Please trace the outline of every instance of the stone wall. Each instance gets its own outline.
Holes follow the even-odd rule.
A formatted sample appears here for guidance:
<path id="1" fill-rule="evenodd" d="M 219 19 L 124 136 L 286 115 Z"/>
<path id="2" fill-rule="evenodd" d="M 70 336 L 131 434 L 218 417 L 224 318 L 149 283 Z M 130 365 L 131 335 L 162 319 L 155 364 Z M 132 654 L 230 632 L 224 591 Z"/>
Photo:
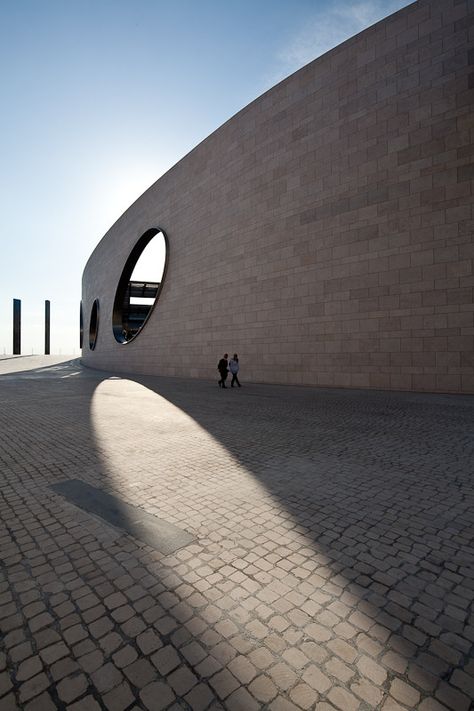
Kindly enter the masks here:
<path id="1" fill-rule="evenodd" d="M 224 351 L 241 355 L 242 380 L 328 386 L 462 392 L 474 392 L 473 221 L 474 160 L 473 156 L 474 32 L 472 5 L 467 0 L 420 0 L 354 37 L 287 78 L 237 114 L 178 163 L 135 202 L 103 238 L 87 263 L 82 281 L 86 337 L 82 361 L 94 367 L 120 371 L 217 379 L 216 362 Z M 135 242 L 151 226 L 165 229 L 170 243 L 168 272 L 159 302 L 138 338 L 125 345 L 115 342 L 111 322 L 115 291 L 124 264 Z M 88 350 L 87 331 L 93 299 L 100 299 L 100 327 L 95 351 Z"/>

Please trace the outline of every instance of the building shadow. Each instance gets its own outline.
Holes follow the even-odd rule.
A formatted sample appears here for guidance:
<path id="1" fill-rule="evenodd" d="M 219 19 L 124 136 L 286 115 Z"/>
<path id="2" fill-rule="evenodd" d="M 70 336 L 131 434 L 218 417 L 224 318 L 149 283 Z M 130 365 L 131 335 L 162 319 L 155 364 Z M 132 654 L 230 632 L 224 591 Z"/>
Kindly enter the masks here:
<path id="1" fill-rule="evenodd" d="M 164 649 L 199 680 L 199 692 L 213 708 L 253 708 L 246 697 L 221 700 L 234 659 L 266 644 L 246 627 L 261 613 L 230 592 L 226 580 L 235 571 L 251 585 L 252 594 L 279 589 L 283 598 L 301 599 L 300 619 L 267 639 L 275 663 L 279 658 L 278 636 L 294 648 L 317 650 L 339 639 L 354 650 L 354 659 L 376 658 L 390 674 L 377 682 L 384 693 L 394 679 L 406 680 L 424 696 L 456 694 L 450 680 L 461 690 L 471 650 L 472 552 L 473 514 L 468 461 L 472 461 L 474 400 L 468 397 L 251 385 L 224 392 L 211 382 L 111 374 L 78 367 L 76 360 L 59 372 L 1 377 L 3 403 L 18 402 L 21 414 L 17 443 L 23 450 L 23 472 L 19 480 L 17 450 L 2 455 L 6 485 L 16 492 L 20 480 L 23 498 L 34 497 L 61 528 L 61 545 L 45 539 L 35 544 L 46 555 L 52 550 L 69 566 L 59 582 L 39 581 L 58 634 L 68 634 L 51 603 L 59 588 L 74 595 L 78 576 L 97 598 L 97 616 L 106 613 L 102 601 L 123 587 L 124 604 L 107 611 L 114 627 L 90 635 L 105 665 L 113 665 L 123 645 L 148 659 Z M 46 486 L 65 479 L 65 472 L 177 525 L 206 543 L 207 561 L 221 560 L 223 573 L 218 584 L 195 577 L 197 547 L 169 557 L 72 506 Z M 185 426 L 179 437 L 183 451 L 166 452 L 159 437 L 175 424 L 155 419 L 152 414 L 156 397 L 197 426 L 200 457 L 195 462 Z M 267 539 L 269 513 L 280 522 L 273 535 L 274 551 L 285 548 L 295 563 L 288 569 L 279 566 L 285 555 L 272 559 L 279 576 L 252 566 L 242 569 L 241 560 Z M 168 505 L 167 490 L 192 484 L 196 516 Z M 98 701 L 105 692 L 94 668 L 87 669 L 88 693 Z M 136 668 L 126 678 L 138 700 L 145 670 Z M 160 638 L 160 648 L 140 647 L 137 638 L 153 629 Z M 207 437 L 220 450 L 221 461 L 203 458 Z M 179 462 L 189 477 L 173 479 L 166 467 Z M 105 446 L 124 422 L 129 432 L 112 447 Z M 176 694 L 194 709 L 191 692 L 176 684 Z M 208 596 L 191 603 L 193 579 Z M 216 611 L 218 622 L 204 619 L 203 602 Z M 107 418 L 97 411 L 97 393 L 107 402 Z M 41 442 L 42 459 L 31 445 L 32 429 Z M 103 646 L 114 634 L 123 639 L 118 649 Z M 78 560 L 78 545 L 94 552 L 86 561 Z M 122 608 L 133 608 L 133 617 L 113 618 Z M 135 409 L 129 409 L 124 398 L 127 388 Z M 158 667 L 157 678 L 167 678 L 169 670 Z M 137 600 L 124 599 L 130 589 L 136 589 Z M 219 461 L 233 470 L 231 475 L 219 470 Z M 13 664 L 14 689 L 21 691 Z M 228 511 L 245 512 L 229 521 Z M 84 616 L 79 600 L 73 614 Z M 41 471 L 40 491 L 34 478 Z M 49 692 L 55 701 L 53 676 Z M 41 423 L 37 416 L 47 402 Z M 32 395 L 30 378 L 36 378 Z"/>
<path id="2" fill-rule="evenodd" d="M 473 546 L 474 518 L 470 462 L 474 461 L 474 401 L 471 397 L 373 391 L 354 391 L 280 386 L 250 385 L 223 393 L 215 384 L 133 376 L 133 380 L 160 395 L 187 414 L 227 450 L 240 466 L 252 475 L 284 513 L 288 529 L 296 530 L 313 551 L 315 566 L 307 566 L 313 574 L 301 580 L 332 588 L 333 599 L 323 603 L 314 620 L 324 620 L 341 637 L 359 648 L 359 653 L 378 643 L 386 668 L 418 687 L 421 693 L 430 694 L 441 684 L 441 698 L 450 696 L 443 685 L 471 661 L 474 554 Z M 306 639 L 322 632 L 308 619 Z M 340 621 L 332 613 L 332 605 L 338 596 L 341 603 Z"/>

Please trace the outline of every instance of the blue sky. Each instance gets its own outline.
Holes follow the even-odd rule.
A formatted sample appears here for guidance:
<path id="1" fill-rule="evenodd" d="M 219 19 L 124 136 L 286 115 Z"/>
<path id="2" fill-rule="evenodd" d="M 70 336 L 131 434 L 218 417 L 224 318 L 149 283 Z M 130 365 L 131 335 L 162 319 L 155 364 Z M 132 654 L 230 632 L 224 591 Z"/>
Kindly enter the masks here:
<path id="1" fill-rule="evenodd" d="M 22 352 L 42 353 L 44 300 L 51 299 L 52 353 L 78 353 L 78 321 L 82 271 L 91 252 L 108 228 L 147 187 L 223 122 L 278 81 L 352 35 L 409 3 L 403 0 L 367 0 L 362 2 L 307 0 L 63 0 L 2 0 L 0 28 L 0 188 L 2 199 L 0 218 L 2 278 L 0 284 L 0 355 L 12 351 L 12 298 L 22 298 Z"/>

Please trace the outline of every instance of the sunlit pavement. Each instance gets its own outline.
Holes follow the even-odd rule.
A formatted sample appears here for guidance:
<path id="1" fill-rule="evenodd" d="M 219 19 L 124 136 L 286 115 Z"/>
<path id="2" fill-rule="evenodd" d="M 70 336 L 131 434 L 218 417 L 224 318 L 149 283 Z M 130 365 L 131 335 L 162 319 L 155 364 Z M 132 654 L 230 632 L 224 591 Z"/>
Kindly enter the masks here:
<path id="1" fill-rule="evenodd" d="M 292 709 L 467 711 L 474 695 L 473 624 L 473 493 L 474 397 L 311 389 L 247 384 L 224 392 L 213 382 L 111 375 L 82 368 L 75 359 L 27 357 L 0 359 L 0 631 L 0 711 L 19 708 L 31 710 L 224 709 L 288 711 Z M 81 479 L 192 534 L 194 541 L 168 556 L 75 506 L 49 486 L 70 479 Z"/>

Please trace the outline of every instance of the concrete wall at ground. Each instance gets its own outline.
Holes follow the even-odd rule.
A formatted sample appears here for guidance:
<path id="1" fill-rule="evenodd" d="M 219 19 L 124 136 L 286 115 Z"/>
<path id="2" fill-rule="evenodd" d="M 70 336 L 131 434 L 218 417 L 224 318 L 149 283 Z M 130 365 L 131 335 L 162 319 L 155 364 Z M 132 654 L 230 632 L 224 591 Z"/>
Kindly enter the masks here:
<path id="1" fill-rule="evenodd" d="M 472 7 L 467 0 L 420 0 L 370 28 L 306 66 L 253 102 L 211 135 L 145 192 L 105 235 L 89 259 L 82 278 L 85 336 L 83 362 L 93 367 L 132 372 L 217 379 L 216 362 L 224 351 L 241 355 L 242 380 L 331 386 L 474 392 L 473 221 L 474 160 L 473 156 L 474 32 Z M 126 345 L 117 343 L 112 332 L 112 309 L 118 280 L 134 243 L 150 227 L 163 227 L 170 242 L 169 267 L 159 302 L 138 337 Z M 88 350 L 89 315 L 95 298 L 100 300 L 100 323 L 95 351 Z"/>

